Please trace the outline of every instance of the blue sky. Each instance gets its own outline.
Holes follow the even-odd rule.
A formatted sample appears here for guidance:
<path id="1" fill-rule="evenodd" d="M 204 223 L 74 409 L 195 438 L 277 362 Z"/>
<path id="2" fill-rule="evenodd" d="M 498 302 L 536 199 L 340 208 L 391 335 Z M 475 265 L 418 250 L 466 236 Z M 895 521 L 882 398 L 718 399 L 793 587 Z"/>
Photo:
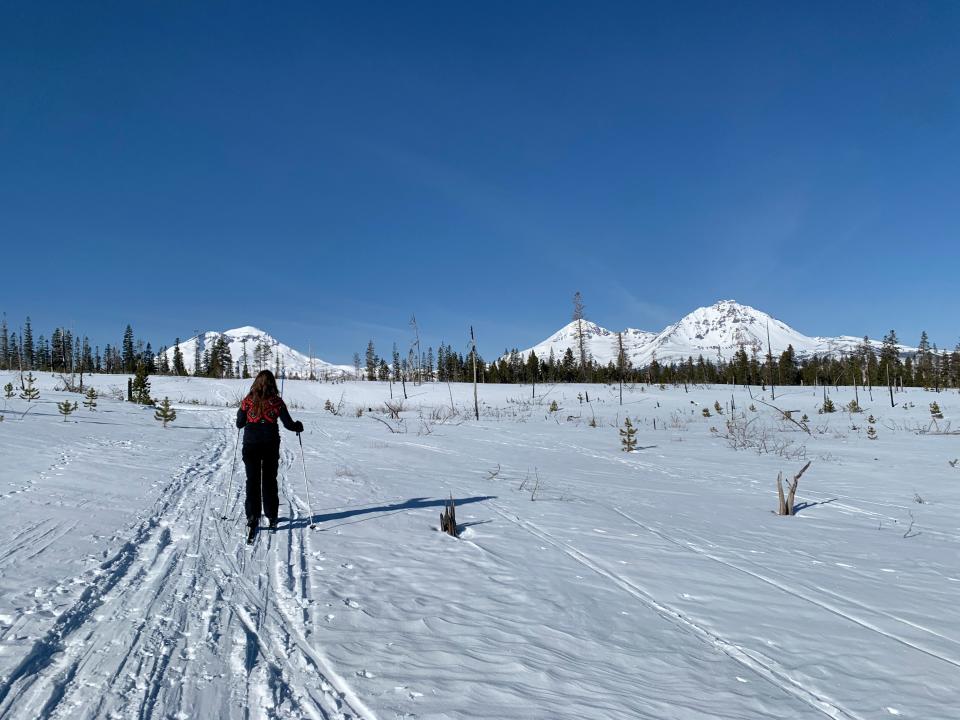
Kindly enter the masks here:
<path id="1" fill-rule="evenodd" d="M 891 327 L 912 343 L 923 328 L 943 347 L 960 341 L 957 282 L 960 265 L 960 3 L 822 2 L 510 3 L 5 3 L 0 9 L 0 308 L 15 326 L 29 313 L 38 331 L 69 325 L 100 343 L 119 341 L 126 322 L 157 346 L 202 330 L 253 324 L 330 360 L 346 362 L 373 337 L 381 349 L 409 340 L 408 318 L 415 312 L 427 343 L 445 341 L 462 348 L 473 323 L 484 355 L 536 343 L 569 320 L 573 291 L 583 292 L 588 317 L 607 327 L 657 330 L 700 305 L 731 297 L 769 312 L 805 333 L 880 336 Z"/>

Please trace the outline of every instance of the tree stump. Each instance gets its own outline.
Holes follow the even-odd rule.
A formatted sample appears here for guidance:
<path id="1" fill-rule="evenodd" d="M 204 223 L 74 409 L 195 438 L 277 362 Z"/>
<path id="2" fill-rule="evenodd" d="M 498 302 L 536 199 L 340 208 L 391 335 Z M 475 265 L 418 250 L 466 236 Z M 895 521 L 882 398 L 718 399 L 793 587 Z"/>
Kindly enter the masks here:
<path id="1" fill-rule="evenodd" d="M 440 523 L 441 531 L 446 533 L 454 537 L 458 537 L 458 530 L 455 512 L 455 505 L 451 494 L 450 499 L 440 517 Z"/>

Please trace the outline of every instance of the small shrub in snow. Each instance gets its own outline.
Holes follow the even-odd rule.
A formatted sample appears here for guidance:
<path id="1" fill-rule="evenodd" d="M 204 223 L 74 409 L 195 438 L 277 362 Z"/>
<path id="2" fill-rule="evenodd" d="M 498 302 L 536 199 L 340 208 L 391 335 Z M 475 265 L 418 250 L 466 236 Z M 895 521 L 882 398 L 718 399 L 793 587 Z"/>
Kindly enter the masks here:
<path id="1" fill-rule="evenodd" d="M 12 383 L 8 383 L 3 387 L 6 399 L 12 398 L 14 394 L 14 389 Z"/>
<path id="2" fill-rule="evenodd" d="M 846 408 L 849 413 L 858 413 L 862 412 L 862 410 L 858 403 L 856 399 L 854 399 L 847 404 Z"/>
<path id="3" fill-rule="evenodd" d="M 748 406 L 749 411 L 754 412 L 757 410 L 754 404 L 751 403 L 749 407 Z"/>
<path id="4" fill-rule="evenodd" d="M 824 401 L 822 406 L 819 412 L 822 414 L 825 413 L 834 413 L 836 409 L 834 404 L 831 398 L 827 397 Z"/>
<path id="5" fill-rule="evenodd" d="M 168 422 L 173 422 L 176 418 L 176 412 L 170 405 L 169 397 L 165 397 L 154 414 L 155 420 L 163 422 L 163 428 L 165 428 Z"/>
<path id="6" fill-rule="evenodd" d="M 549 408 L 549 412 L 554 413 L 558 412 L 559 411 L 559 407 L 556 401 L 557 400 L 553 400 L 550 405 Z"/>
<path id="7" fill-rule="evenodd" d="M 873 425 L 869 425 L 867 431 L 867 438 L 874 441 L 877 437 L 877 433 L 875 428 Z"/>
<path id="8" fill-rule="evenodd" d="M 935 401 L 929 404 L 931 416 L 936 419 L 943 419 L 943 414 L 937 402 Z"/>
<path id="9" fill-rule="evenodd" d="M 809 422 L 809 417 L 804 413 L 801 418 L 801 423 L 805 424 Z"/>
<path id="10" fill-rule="evenodd" d="M 877 423 L 877 419 L 871 414 L 868 418 L 867 421 L 869 424 L 873 425 Z"/>
<path id="11" fill-rule="evenodd" d="M 707 418 L 711 417 L 711 414 L 709 408 L 704 408 L 703 407 L 702 412 L 703 417 Z"/>
<path id="12" fill-rule="evenodd" d="M 86 392 L 84 397 L 83 404 L 87 409 L 93 411 L 96 409 L 98 396 L 96 389 L 92 387 L 89 387 Z"/>
<path id="13" fill-rule="evenodd" d="M 619 433 L 621 437 L 622 449 L 625 452 L 631 452 L 635 450 L 637 443 L 635 436 L 636 434 L 636 430 L 628 416 L 624 422 L 624 428 L 620 429 Z"/>
<path id="14" fill-rule="evenodd" d="M 722 415 L 723 414 L 723 410 L 719 402 L 720 401 L 715 401 L 714 405 L 714 409 L 715 411 L 718 415 Z"/>

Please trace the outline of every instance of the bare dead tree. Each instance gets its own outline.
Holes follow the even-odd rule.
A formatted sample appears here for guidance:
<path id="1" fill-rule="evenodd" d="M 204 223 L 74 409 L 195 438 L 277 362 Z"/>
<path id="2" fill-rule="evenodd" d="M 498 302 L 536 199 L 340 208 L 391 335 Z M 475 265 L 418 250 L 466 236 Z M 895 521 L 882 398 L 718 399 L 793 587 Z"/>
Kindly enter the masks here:
<path id="1" fill-rule="evenodd" d="M 573 301 L 574 308 L 572 320 L 576 322 L 576 330 L 577 342 L 580 358 L 582 379 L 586 380 L 587 364 L 587 358 L 584 331 L 583 329 L 584 315 L 584 306 L 581 293 L 577 291 L 574 296 Z"/>
<path id="2" fill-rule="evenodd" d="M 475 417 L 478 422 L 479 418 L 478 400 L 477 385 L 477 360 L 476 345 L 473 327 L 472 324 L 470 328 L 471 344 L 471 351 L 473 371 L 473 390 L 475 406 Z"/>
<path id="3" fill-rule="evenodd" d="M 768 345 L 767 361 L 768 363 L 768 380 L 771 390 L 771 399 L 775 401 L 775 390 L 773 380 L 773 359 L 770 338 L 769 327 L 769 323 L 767 321 L 766 330 Z"/>
<path id="4" fill-rule="evenodd" d="M 410 369 L 414 372 L 414 385 L 422 384 L 421 369 L 419 364 L 420 360 L 420 339 L 419 328 L 414 314 L 411 315 L 410 323 L 414 336 L 411 342 L 411 352 L 415 347 L 414 360 L 414 367 Z"/>
<path id="5" fill-rule="evenodd" d="M 778 497 L 778 510 L 777 514 L 783 516 L 791 516 L 795 514 L 795 496 L 800 478 L 810 466 L 812 461 L 808 461 L 798 473 L 793 478 L 790 484 L 786 498 L 784 497 L 783 480 L 783 476 L 782 472 L 778 473 L 777 483 Z"/>
<path id="6" fill-rule="evenodd" d="M 783 419 L 791 422 L 809 435 L 812 435 L 809 427 L 793 419 L 792 415 L 794 411 L 785 411 L 776 406 L 766 402 L 757 398 L 753 398 L 755 401 L 777 410 L 781 415 Z"/>

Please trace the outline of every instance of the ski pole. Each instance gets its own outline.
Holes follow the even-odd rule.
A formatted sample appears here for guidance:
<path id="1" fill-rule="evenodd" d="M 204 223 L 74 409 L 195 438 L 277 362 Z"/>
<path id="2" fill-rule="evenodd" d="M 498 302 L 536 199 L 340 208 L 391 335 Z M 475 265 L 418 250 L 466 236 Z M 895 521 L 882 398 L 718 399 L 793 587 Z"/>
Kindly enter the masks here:
<path id="1" fill-rule="evenodd" d="M 316 527 L 315 523 L 313 521 L 313 517 L 312 508 L 309 495 L 309 490 L 305 465 L 304 455 L 302 443 L 302 438 L 300 433 L 297 433 L 301 451 L 301 458 L 304 475 L 305 487 L 307 499 L 308 511 L 310 514 L 310 523 L 309 527 L 312 529 Z"/>
<path id="2" fill-rule="evenodd" d="M 235 450 L 227 492 L 223 511 L 221 516 L 221 520 L 226 520 L 227 518 L 226 512 L 230 497 L 230 493 L 232 486 L 232 480 L 234 475 L 237 452 L 239 444 L 240 434 L 241 430 L 238 428 L 237 441 L 235 446 Z"/>

